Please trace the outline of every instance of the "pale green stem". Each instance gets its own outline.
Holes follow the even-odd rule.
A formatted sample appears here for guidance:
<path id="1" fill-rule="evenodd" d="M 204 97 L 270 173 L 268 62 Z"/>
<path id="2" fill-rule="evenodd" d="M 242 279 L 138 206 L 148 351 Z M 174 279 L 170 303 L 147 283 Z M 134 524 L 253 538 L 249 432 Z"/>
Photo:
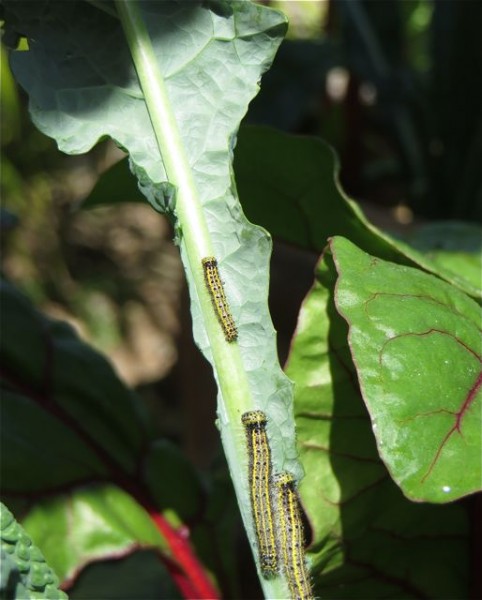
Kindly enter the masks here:
<path id="1" fill-rule="evenodd" d="M 233 412 L 234 406 L 242 411 L 252 408 L 248 383 L 244 371 L 237 343 L 227 343 L 217 320 L 205 285 L 201 259 L 214 254 L 211 238 L 206 222 L 196 183 L 189 163 L 165 82 L 159 69 L 150 38 L 135 0 L 117 0 L 117 6 L 129 45 L 152 124 L 169 182 L 176 187 L 176 213 L 181 232 L 181 242 L 184 247 L 203 313 L 213 355 L 214 364 L 220 381 L 226 408 L 231 415 L 237 419 L 237 412 Z"/>
<path id="2" fill-rule="evenodd" d="M 196 184 L 169 96 L 167 86 L 159 68 L 149 35 L 135 0 L 116 0 L 116 5 L 136 69 L 159 149 L 169 182 L 176 187 L 176 214 L 181 231 L 181 242 L 185 251 L 195 288 L 191 293 L 197 293 L 210 343 L 214 366 L 221 391 L 218 409 L 219 422 L 225 451 L 245 525 L 252 531 L 252 520 L 247 484 L 247 462 L 245 438 L 241 423 L 241 414 L 255 407 L 237 342 L 227 343 L 217 320 L 206 288 L 201 264 L 202 258 L 215 255 Z M 266 597 L 279 597 L 284 588 L 279 580 L 269 581 L 262 580 Z"/>

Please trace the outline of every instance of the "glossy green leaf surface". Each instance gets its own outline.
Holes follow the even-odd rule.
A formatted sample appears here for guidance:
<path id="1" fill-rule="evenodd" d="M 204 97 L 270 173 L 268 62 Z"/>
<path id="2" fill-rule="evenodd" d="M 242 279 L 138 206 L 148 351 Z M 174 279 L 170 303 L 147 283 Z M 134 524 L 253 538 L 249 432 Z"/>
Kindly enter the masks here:
<path id="1" fill-rule="evenodd" d="M 300 494 L 311 528 L 311 541 L 308 552 L 316 596 L 322 598 L 444 598 L 467 597 L 467 588 L 469 537 L 465 507 L 454 504 L 439 506 L 413 503 L 406 498 L 391 478 L 379 456 L 369 414 L 364 404 L 347 340 L 349 327 L 335 306 L 335 288 L 338 276 L 331 254 L 326 251 L 318 266 L 315 283 L 303 304 L 287 367 L 287 374 L 296 382 L 295 405 L 298 447 L 305 474 L 300 486 Z"/>
<path id="2" fill-rule="evenodd" d="M 138 547 L 147 546 L 160 548 L 166 551 L 166 545 L 147 512 L 128 494 L 116 487 L 108 485 L 91 485 L 81 488 L 75 488 L 66 495 L 60 494 L 54 499 L 48 498 L 37 503 L 24 520 L 24 525 L 42 548 L 45 555 L 63 581 L 71 580 L 79 569 L 90 562 L 108 557 L 121 556 L 133 551 Z"/>
<path id="3" fill-rule="evenodd" d="M 481 314 L 480 307 L 468 297 L 439 279 L 411 268 L 391 264 L 368 255 L 346 240 L 335 237 L 330 246 L 339 275 L 335 299 L 337 308 L 349 324 L 349 342 L 363 396 L 369 410 L 380 454 L 392 476 L 411 499 L 445 503 L 482 489 L 482 427 Z"/>

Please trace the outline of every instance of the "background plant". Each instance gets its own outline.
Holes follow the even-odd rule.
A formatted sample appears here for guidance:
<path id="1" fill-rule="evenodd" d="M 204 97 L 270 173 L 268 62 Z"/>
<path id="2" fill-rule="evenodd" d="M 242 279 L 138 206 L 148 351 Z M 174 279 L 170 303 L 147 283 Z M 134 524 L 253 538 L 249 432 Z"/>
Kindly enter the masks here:
<path id="1" fill-rule="evenodd" d="M 480 233 L 474 226 L 457 224 L 419 234 L 415 243 L 422 253 L 376 230 L 346 198 L 333 177 L 337 169 L 331 152 L 321 141 L 298 139 L 261 129 L 246 129 L 239 134 L 235 158 L 236 181 L 245 211 L 253 222 L 263 224 L 278 238 L 319 253 L 330 235 L 342 235 L 370 254 L 391 263 L 377 262 L 384 271 L 370 275 L 375 287 L 364 289 L 358 273 L 368 272 L 358 249 L 336 238 L 317 269 L 316 284 L 303 305 L 287 373 L 298 384 L 295 402 L 299 451 L 306 474 L 300 489 L 312 530 L 310 550 L 317 594 L 340 597 L 384 596 L 388 593 L 448 597 L 460 595 L 467 585 L 467 512 L 461 503 L 439 508 L 407 501 L 390 479 L 373 443 L 372 428 L 359 394 L 359 380 L 374 424 L 381 456 L 405 494 L 413 499 L 443 502 L 474 492 L 480 484 L 477 408 L 481 398 L 474 393 L 465 407 L 457 390 L 471 391 L 470 382 L 477 382 L 477 306 L 469 297 L 480 299 L 476 253 Z M 85 598 L 90 583 L 98 597 L 105 574 L 95 584 L 95 567 L 77 581 L 77 568 L 91 560 L 132 553 L 139 545 L 156 549 L 186 596 L 197 596 L 202 588 L 183 587 L 207 580 L 194 554 L 213 572 L 225 595 L 252 597 L 252 591 L 240 591 L 234 556 L 233 511 L 223 478 L 203 487 L 187 462 L 148 425 L 136 399 L 122 387 L 100 357 L 78 342 L 72 332 L 36 314 L 6 283 L 3 308 L 17 315 L 5 336 L 6 394 L 15 392 L 11 406 L 18 406 L 19 382 L 11 372 L 30 374 L 20 396 L 32 408 L 30 427 L 18 414 L 6 428 L 29 433 L 31 452 L 35 452 L 35 465 L 45 432 L 56 426 L 58 402 L 66 412 L 59 421 L 68 432 L 70 446 L 57 428 L 48 439 L 65 441 L 48 454 L 63 458 L 53 471 L 49 462 L 32 477 L 32 455 L 10 446 L 11 464 L 25 466 L 8 478 L 9 506 L 14 500 L 27 515 L 24 523 L 64 581 L 76 583 L 71 595 Z M 380 303 L 381 312 L 371 313 L 373 296 L 381 299 L 394 291 L 387 274 L 402 282 L 402 297 L 421 297 L 408 308 L 418 327 L 431 317 L 435 303 L 440 309 L 437 323 L 446 335 L 428 349 L 409 340 L 396 359 L 406 358 L 408 374 L 423 364 L 422 398 L 414 398 L 408 381 L 394 382 L 390 370 L 383 374 L 384 341 L 379 332 L 390 331 L 394 340 L 407 337 L 399 304 Z M 111 202 L 135 198 L 125 183 L 126 166 L 121 163 L 103 178 L 86 205 L 94 206 L 108 191 Z M 455 460 L 440 460 L 439 478 L 421 486 L 420 481 L 458 416 L 463 416 L 464 444 L 453 434 Z M 147 577 L 136 577 L 136 595 L 149 598 L 155 592 L 141 589 L 142 581 L 157 591 L 170 579 L 144 555 L 132 568 L 147 570 Z M 405 414 L 386 414 L 379 390 L 364 378 L 373 371 Z M 75 539 L 83 542 L 73 548 L 62 524 L 71 519 L 68 507 L 75 506 Z M 81 516 L 87 513 L 101 521 L 107 534 L 100 544 L 93 542 L 98 527 Z M 362 333 L 362 349 L 370 339 L 371 352 L 357 355 L 357 331 Z M 400 447 L 396 435 L 384 436 L 393 430 L 407 432 L 408 445 Z M 287 296 L 291 281 L 284 270 L 279 293 Z M 84 381 L 103 381 L 103 390 L 80 387 Z M 440 381 L 437 394 L 427 393 L 435 373 Z M 178 545 L 187 526 L 193 545 Z M 35 501 L 32 510 L 25 511 L 26 489 Z M 348 353 L 346 322 L 350 324 L 352 353 Z M 474 466 L 461 479 L 460 463 Z M 421 434 L 427 440 L 422 452 L 416 452 Z M 408 470 L 423 474 L 411 480 L 403 475 Z M 429 420 L 435 413 L 444 416 L 442 424 Z M 450 360 L 445 377 L 440 367 L 448 356 Z M 464 373 L 463 381 L 453 380 L 452 373 Z M 427 402 L 426 416 L 419 412 L 420 403 Z M 431 278 L 417 270 L 421 267 L 437 276 Z M 454 351 L 454 347 L 467 347 L 468 355 Z M 103 397 L 103 419 L 96 414 Z M 135 554 L 121 568 L 131 569 Z M 48 471 L 48 495 L 42 476 Z M 464 239 L 463 249 L 453 238 Z M 163 593 L 172 598 L 172 587 Z M 304 256 L 299 264 L 311 264 Z M 75 423 L 68 415 L 79 414 Z M 52 472 L 61 478 L 52 482 Z"/>

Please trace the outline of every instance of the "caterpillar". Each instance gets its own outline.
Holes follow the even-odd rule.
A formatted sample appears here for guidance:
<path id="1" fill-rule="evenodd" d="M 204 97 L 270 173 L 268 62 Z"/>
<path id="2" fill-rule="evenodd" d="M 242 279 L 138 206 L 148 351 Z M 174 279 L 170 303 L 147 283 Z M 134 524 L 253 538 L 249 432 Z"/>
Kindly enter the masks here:
<path id="1" fill-rule="evenodd" d="M 282 569 L 287 580 L 291 600 L 313 600 L 314 598 L 305 562 L 304 549 L 304 531 L 299 500 L 294 478 L 288 471 L 273 476 L 272 481 L 273 494 L 278 526 L 278 546 Z"/>
<path id="2" fill-rule="evenodd" d="M 267 417 L 262 411 L 257 410 L 247 412 L 242 415 L 242 422 L 245 428 L 249 459 L 249 487 L 251 504 L 257 540 L 260 566 L 262 574 L 265 578 L 275 577 L 279 569 L 278 564 L 278 556 L 275 532 L 274 513 L 272 508 L 271 485 L 272 468 L 271 453 L 266 427 L 267 423 Z"/>
<path id="3" fill-rule="evenodd" d="M 202 259 L 202 263 L 206 285 L 210 294 L 218 319 L 222 327 L 226 341 L 231 342 L 237 339 L 238 332 L 231 313 L 222 282 L 219 275 L 217 261 L 215 257 L 207 257 Z"/>

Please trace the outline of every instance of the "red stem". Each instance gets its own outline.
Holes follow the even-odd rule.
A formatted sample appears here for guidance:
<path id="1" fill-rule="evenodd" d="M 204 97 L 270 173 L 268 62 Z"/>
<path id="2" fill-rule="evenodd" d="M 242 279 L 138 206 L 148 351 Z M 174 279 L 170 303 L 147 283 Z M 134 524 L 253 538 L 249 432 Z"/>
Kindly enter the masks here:
<path id="1" fill-rule="evenodd" d="M 166 566 L 169 570 L 172 576 L 185 598 L 219 599 L 219 594 L 207 577 L 201 565 L 193 554 L 187 538 L 187 529 L 184 528 L 176 530 L 165 520 L 163 516 L 156 511 L 150 511 L 150 516 L 158 529 L 167 542 L 172 551 L 173 556 L 176 558 L 177 564 L 168 564 L 172 561 L 166 562 Z"/>

